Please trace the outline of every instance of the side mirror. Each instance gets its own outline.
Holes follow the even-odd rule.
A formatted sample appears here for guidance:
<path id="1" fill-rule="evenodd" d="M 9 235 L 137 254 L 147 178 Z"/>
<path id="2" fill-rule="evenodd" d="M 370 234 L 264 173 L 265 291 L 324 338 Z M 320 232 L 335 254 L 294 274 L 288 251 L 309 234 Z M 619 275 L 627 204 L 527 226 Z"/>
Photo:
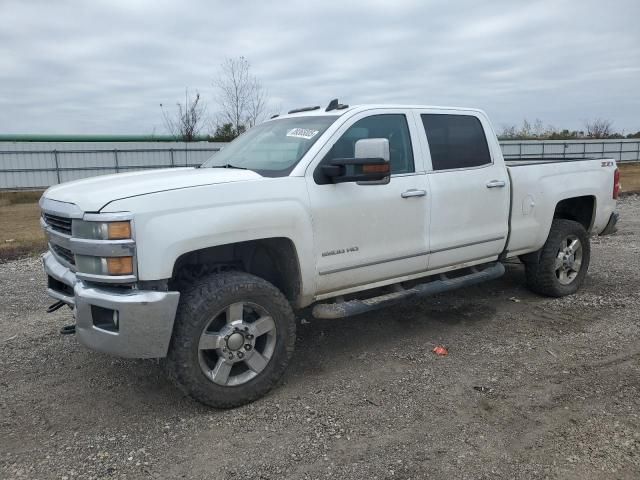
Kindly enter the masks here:
<path id="1" fill-rule="evenodd" d="M 390 160 L 389 141 L 385 138 L 359 139 L 355 145 L 354 158 L 340 158 L 334 159 L 329 163 L 321 167 L 324 174 L 334 183 L 356 182 L 363 185 L 370 185 L 385 184 L 389 183 L 390 177 Z"/>

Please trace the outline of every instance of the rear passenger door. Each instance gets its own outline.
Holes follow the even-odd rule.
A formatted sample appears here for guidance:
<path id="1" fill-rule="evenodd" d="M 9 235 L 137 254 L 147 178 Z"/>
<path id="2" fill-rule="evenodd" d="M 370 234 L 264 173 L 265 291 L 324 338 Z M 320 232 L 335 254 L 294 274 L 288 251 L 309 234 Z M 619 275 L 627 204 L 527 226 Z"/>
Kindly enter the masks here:
<path id="1" fill-rule="evenodd" d="M 488 143 L 485 131 L 492 132 L 486 118 L 477 112 L 469 111 L 449 111 L 426 110 L 418 112 L 417 123 L 423 127 L 421 133 L 429 179 L 430 190 L 429 195 L 431 212 L 429 233 L 430 247 L 429 270 L 443 269 L 464 263 L 480 263 L 495 259 L 502 251 L 506 243 L 508 228 L 509 202 L 509 179 L 499 151 L 499 146 L 492 133 Z"/>

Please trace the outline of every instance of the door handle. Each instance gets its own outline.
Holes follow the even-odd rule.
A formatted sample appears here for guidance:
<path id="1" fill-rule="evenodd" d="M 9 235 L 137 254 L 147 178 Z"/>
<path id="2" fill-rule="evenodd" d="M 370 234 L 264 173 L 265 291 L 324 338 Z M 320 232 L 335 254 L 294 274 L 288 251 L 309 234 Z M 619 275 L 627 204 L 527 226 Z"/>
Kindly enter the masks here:
<path id="1" fill-rule="evenodd" d="M 401 196 L 402 198 L 419 197 L 425 196 L 427 192 L 424 190 L 411 189 L 402 193 Z"/>
<path id="2" fill-rule="evenodd" d="M 487 188 L 501 188 L 505 186 L 506 184 L 506 182 L 501 180 L 491 180 L 493 181 L 489 181 L 486 185 Z"/>

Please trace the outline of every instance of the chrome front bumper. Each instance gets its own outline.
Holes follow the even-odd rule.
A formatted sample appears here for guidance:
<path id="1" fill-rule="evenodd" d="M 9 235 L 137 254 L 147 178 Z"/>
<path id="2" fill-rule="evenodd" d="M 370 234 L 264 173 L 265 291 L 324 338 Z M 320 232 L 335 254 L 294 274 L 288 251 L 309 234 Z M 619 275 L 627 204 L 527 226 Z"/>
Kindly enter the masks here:
<path id="1" fill-rule="evenodd" d="M 90 285 L 78 279 L 70 269 L 58 262 L 51 252 L 43 254 L 44 269 L 48 276 L 49 287 L 47 291 L 50 296 L 65 303 L 73 308 L 76 320 L 76 333 L 79 341 L 90 349 L 122 357 L 137 358 L 158 358 L 166 356 L 171 336 L 180 293 L 178 292 L 123 290 L 115 288 Z M 97 312 L 114 312 L 115 328 L 102 328 Z"/>

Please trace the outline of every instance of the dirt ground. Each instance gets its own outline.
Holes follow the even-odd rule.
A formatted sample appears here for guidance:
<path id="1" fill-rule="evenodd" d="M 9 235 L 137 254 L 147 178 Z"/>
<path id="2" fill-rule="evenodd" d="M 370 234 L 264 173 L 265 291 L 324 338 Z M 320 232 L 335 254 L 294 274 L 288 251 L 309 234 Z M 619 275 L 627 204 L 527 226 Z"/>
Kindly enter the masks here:
<path id="1" fill-rule="evenodd" d="M 37 202 L 42 192 L 38 191 L 6 192 L 0 191 L 0 263 L 6 261 L 40 253 L 46 249 L 46 240 L 39 224 L 40 210 Z"/>
<path id="2" fill-rule="evenodd" d="M 0 478 L 85 478 L 303 479 L 308 478 L 388 479 L 422 478 L 491 479 L 569 478 L 574 479 L 640 479 L 640 196 L 621 201 L 621 226 L 617 235 L 593 239 L 593 259 L 587 282 L 578 294 L 560 299 L 541 298 L 525 290 L 521 265 L 509 265 L 506 275 L 497 281 L 345 320 L 320 322 L 301 311 L 297 350 L 282 385 L 261 401 L 230 411 L 214 411 L 184 397 L 165 380 L 155 361 L 120 360 L 82 349 L 73 337 L 58 335 L 60 327 L 72 321 L 69 309 L 45 315 L 44 276 L 37 258 L 0 264 L 0 408 Z M 437 343 L 450 347 L 449 357 L 436 357 L 431 351 Z"/>
<path id="3" fill-rule="evenodd" d="M 631 163 L 619 163 L 618 167 L 620 171 L 622 191 L 625 192 L 640 192 L 640 162 L 635 162 Z"/>

